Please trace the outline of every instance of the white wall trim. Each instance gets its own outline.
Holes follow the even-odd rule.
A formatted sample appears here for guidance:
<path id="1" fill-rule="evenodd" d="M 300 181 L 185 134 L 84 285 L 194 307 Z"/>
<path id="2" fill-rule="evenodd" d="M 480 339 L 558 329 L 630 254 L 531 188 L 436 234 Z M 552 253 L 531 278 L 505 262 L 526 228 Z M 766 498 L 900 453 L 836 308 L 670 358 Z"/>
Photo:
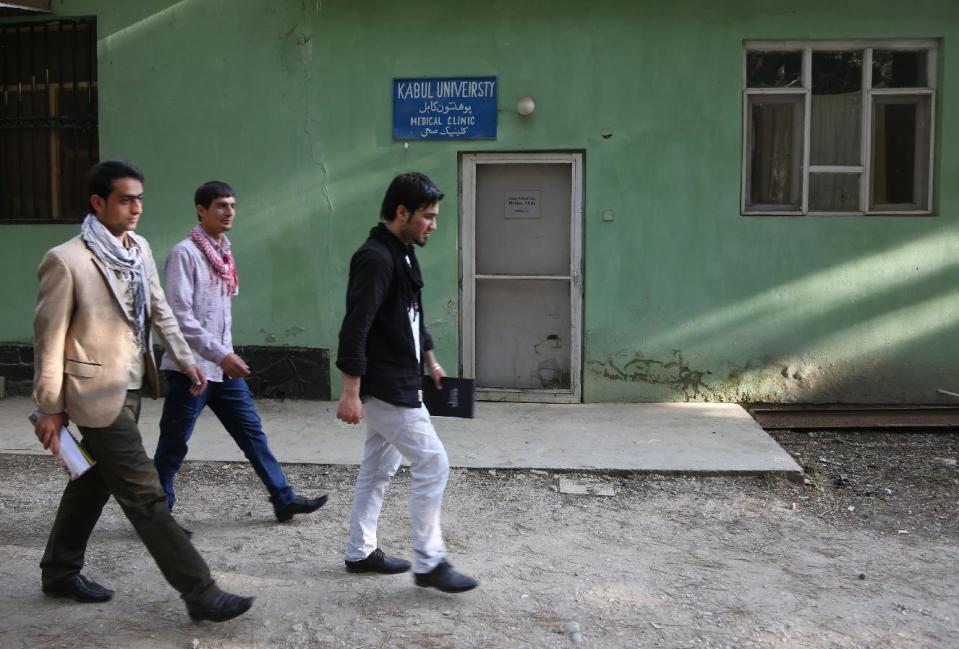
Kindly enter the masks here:
<path id="1" fill-rule="evenodd" d="M 899 215 L 908 216 L 933 214 L 934 208 L 936 109 L 936 90 L 938 79 L 938 39 L 868 40 L 796 41 L 744 40 L 742 79 L 743 93 L 741 207 L 742 216 L 805 215 Z M 928 184 L 925 210 L 912 209 L 892 211 L 871 209 L 873 104 L 878 97 L 929 97 L 930 111 L 927 178 Z M 750 149 L 749 96 L 803 96 L 803 125 L 800 179 L 802 186 L 800 210 L 779 210 L 773 206 L 748 204 L 749 179 L 751 172 Z M 818 51 L 863 50 L 862 65 L 861 160 L 859 165 L 811 165 L 812 53 Z M 874 49 L 903 51 L 914 50 L 926 50 L 927 86 L 908 88 L 872 88 L 872 65 Z M 747 53 L 758 50 L 802 52 L 801 86 L 784 88 L 748 88 Z M 858 210 L 843 212 L 814 212 L 809 209 L 810 173 L 860 174 L 860 190 Z M 915 173 L 919 174 L 918 158 Z"/>
<path id="2" fill-rule="evenodd" d="M 759 40 L 744 40 L 744 46 L 748 49 L 773 51 L 790 50 L 802 50 L 808 48 L 814 50 L 832 50 L 873 48 L 887 50 L 910 50 L 936 48 L 939 43 L 937 39 L 905 39 L 875 40 L 851 39 L 849 40 L 793 40 L 781 41 Z"/>

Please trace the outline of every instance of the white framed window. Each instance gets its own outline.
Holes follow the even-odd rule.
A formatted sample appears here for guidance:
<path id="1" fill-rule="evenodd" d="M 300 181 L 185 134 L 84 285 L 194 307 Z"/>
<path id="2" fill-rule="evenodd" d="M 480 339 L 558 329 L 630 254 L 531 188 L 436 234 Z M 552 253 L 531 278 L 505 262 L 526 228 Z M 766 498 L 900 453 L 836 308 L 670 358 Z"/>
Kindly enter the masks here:
<path id="1" fill-rule="evenodd" d="M 741 213 L 745 215 L 931 215 L 933 203 L 933 160 L 938 43 L 934 40 L 888 41 L 745 41 L 743 61 L 743 156 Z"/>

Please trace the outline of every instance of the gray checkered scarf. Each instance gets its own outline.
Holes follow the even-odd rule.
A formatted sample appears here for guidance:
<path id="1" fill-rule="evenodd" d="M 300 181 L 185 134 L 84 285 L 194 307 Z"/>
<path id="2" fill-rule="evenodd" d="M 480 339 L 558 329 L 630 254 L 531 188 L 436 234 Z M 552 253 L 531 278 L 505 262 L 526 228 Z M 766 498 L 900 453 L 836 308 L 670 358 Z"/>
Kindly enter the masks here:
<path id="1" fill-rule="evenodd" d="M 136 330 L 141 352 L 146 350 L 145 329 L 145 303 L 146 291 L 142 252 L 132 235 L 128 238 L 131 243 L 129 248 L 123 246 L 120 242 L 99 220 L 94 214 L 88 214 L 81 226 L 81 237 L 92 253 L 108 268 L 119 273 L 127 282 L 127 294 L 133 298 Z"/>

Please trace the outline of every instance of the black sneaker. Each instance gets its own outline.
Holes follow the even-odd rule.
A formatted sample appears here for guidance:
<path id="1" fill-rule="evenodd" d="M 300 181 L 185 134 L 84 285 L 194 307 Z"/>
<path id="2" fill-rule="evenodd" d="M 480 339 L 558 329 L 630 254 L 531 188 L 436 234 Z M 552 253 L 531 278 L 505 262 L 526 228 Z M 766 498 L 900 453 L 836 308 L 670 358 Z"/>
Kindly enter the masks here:
<path id="1" fill-rule="evenodd" d="M 223 622 L 239 616 L 248 611 L 254 602 L 254 598 L 235 595 L 218 589 L 209 599 L 202 603 L 187 603 L 187 607 L 190 618 L 196 622 L 206 620 L 214 622 Z"/>
<path id="2" fill-rule="evenodd" d="M 80 574 L 76 574 L 60 583 L 42 586 L 43 593 L 50 597 L 59 597 L 68 598 L 83 603 L 100 603 L 109 601 L 113 597 L 114 591 L 103 586 L 91 580 Z"/>
<path id="3" fill-rule="evenodd" d="M 386 555 L 381 549 L 377 548 L 364 559 L 355 561 L 345 560 L 346 570 L 352 573 L 365 573 L 396 574 L 408 571 L 411 567 L 411 562 Z"/>
<path id="4" fill-rule="evenodd" d="M 458 593 L 470 590 L 478 586 L 478 580 L 458 572 L 444 559 L 430 573 L 418 573 L 414 575 L 415 584 L 420 587 L 432 587 L 446 593 Z"/>
<path id="5" fill-rule="evenodd" d="M 294 515 L 311 513 L 322 507 L 327 501 L 326 495 L 315 498 L 305 498 L 296 494 L 293 499 L 284 505 L 274 506 L 275 515 L 279 522 L 284 522 L 292 519 Z"/>

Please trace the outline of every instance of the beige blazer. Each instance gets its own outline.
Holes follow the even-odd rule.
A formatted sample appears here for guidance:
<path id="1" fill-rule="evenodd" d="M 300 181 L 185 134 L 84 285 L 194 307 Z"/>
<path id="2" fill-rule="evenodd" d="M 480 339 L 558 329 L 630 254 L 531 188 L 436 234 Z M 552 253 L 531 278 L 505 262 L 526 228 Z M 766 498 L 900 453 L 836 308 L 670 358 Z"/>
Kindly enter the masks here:
<path id="1" fill-rule="evenodd" d="M 74 423 L 87 427 L 106 427 L 114 421 L 122 409 L 129 381 L 129 337 L 135 334 L 135 323 L 125 314 L 124 299 L 114 273 L 98 260 L 78 236 L 46 252 L 38 270 L 40 284 L 34 322 L 34 358 L 35 368 L 33 398 L 41 413 L 51 414 L 66 412 Z M 165 349 L 181 368 L 194 364 L 194 357 L 183 337 L 163 292 L 150 246 L 143 237 L 130 233 L 141 247 L 147 281 L 146 310 L 147 352 L 144 356 L 144 390 L 154 398 L 160 396 L 157 369 L 152 352 L 150 330 L 155 328 Z"/>

